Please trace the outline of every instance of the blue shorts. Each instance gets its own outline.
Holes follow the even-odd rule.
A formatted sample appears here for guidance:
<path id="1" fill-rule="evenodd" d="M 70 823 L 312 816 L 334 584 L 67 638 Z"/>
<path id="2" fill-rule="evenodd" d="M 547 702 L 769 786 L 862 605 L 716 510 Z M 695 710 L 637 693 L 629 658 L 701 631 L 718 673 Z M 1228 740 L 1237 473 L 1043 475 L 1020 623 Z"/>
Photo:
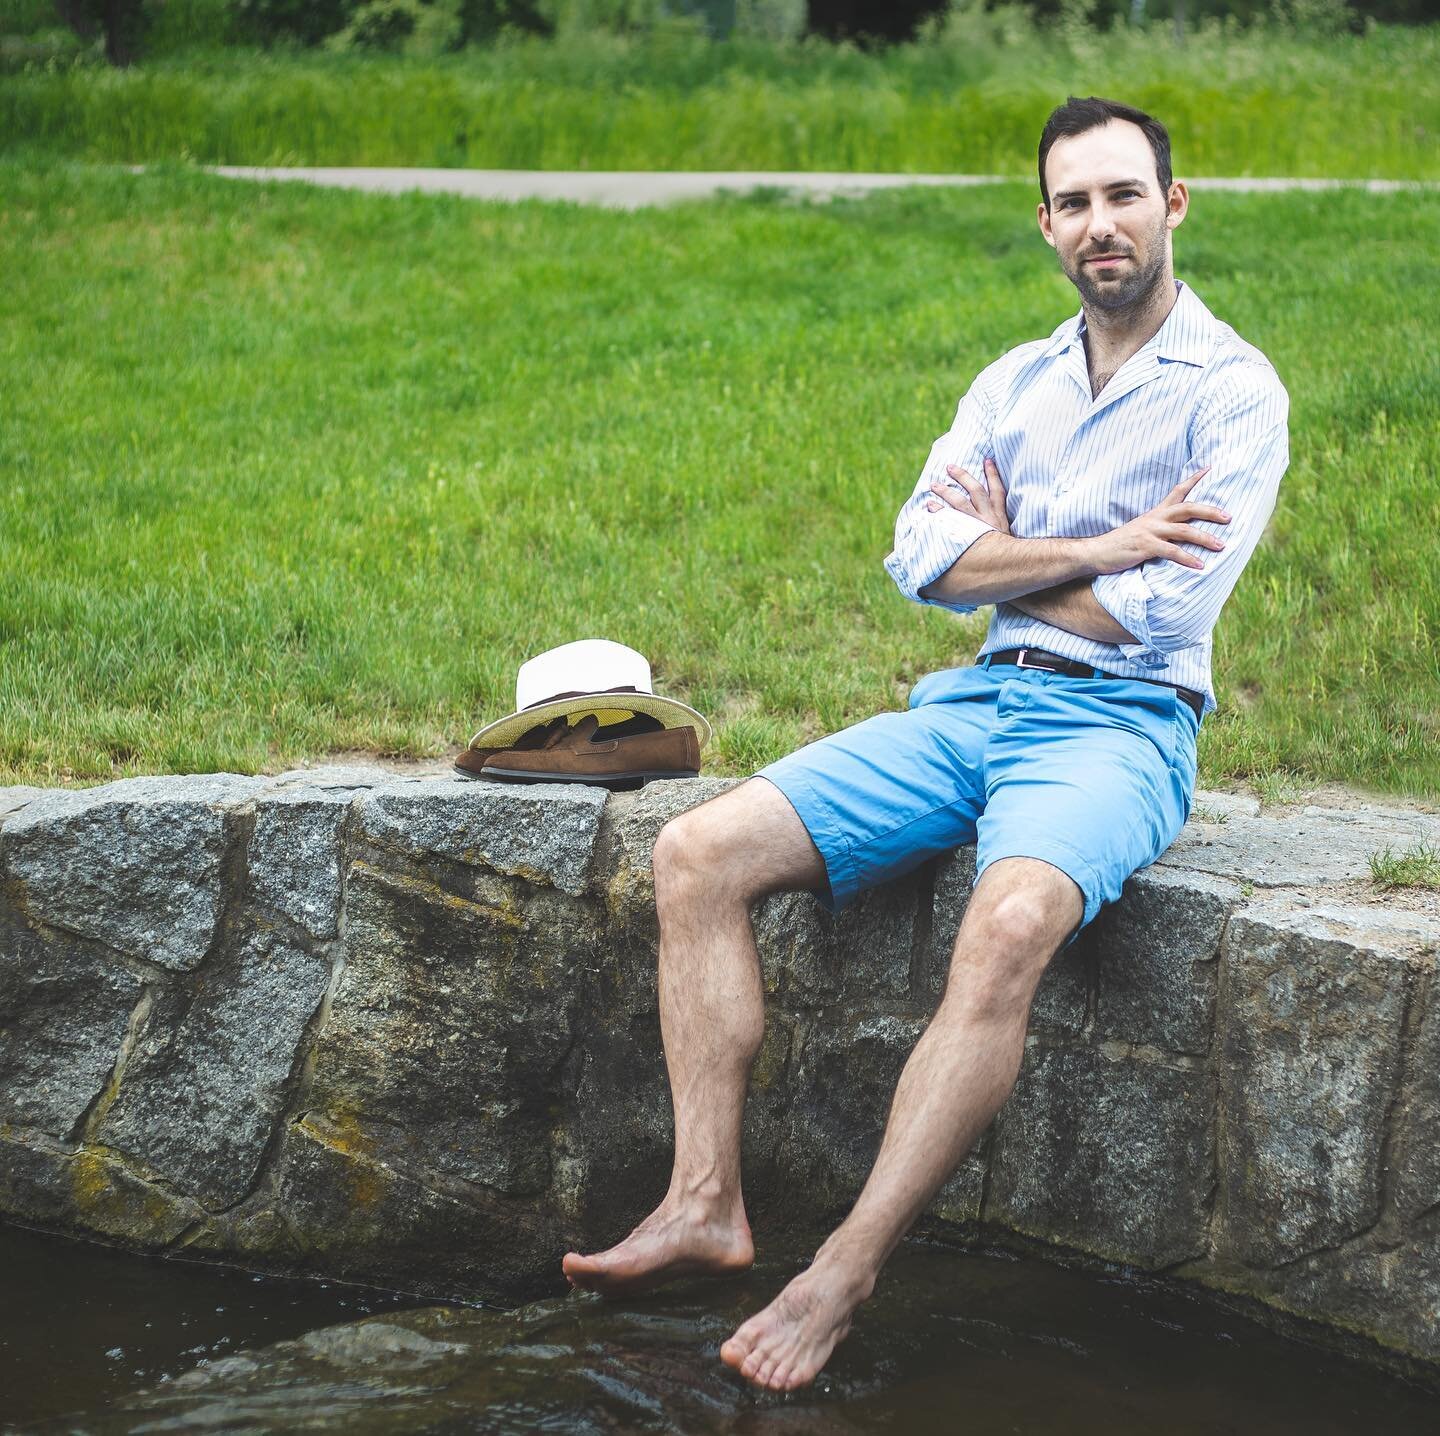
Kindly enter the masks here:
<path id="1" fill-rule="evenodd" d="M 976 880 L 997 858 L 1040 858 L 1070 875 L 1085 897 L 1081 928 L 1118 895 L 1131 873 L 1155 861 L 1173 842 L 1189 815 L 1195 783 L 1198 718 L 1171 687 L 1134 680 L 1079 678 L 1005 665 L 965 667 L 928 674 L 914 686 L 906 713 L 885 713 L 815 742 L 760 771 L 793 805 L 824 859 L 830 891 L 818 895 L 835 911 L 867 887 L 884 882 L 960 845 L 976 842 Z"/>

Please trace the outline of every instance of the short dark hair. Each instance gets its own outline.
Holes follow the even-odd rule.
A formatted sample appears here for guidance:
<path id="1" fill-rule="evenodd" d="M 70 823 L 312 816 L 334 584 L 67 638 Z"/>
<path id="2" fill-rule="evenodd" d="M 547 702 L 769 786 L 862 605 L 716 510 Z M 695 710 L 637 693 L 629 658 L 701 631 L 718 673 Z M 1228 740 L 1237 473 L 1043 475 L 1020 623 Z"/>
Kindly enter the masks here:
<path id="1" fill-rule="evenodd" d="M 1167 194 L 1173 181 L 1169 132 L 1162 123 L 1146 113 L 1128 105 L 1094 96 L 1082 98 L 1071 96 L 1052 112 L 1043 128 L 1039 144 L 1038 163 L 1040 189 L 1046 209 L 1050 209 L 1050 198 L 1046 176 L 1046 163 L 1049 151 L 1057 140 L 1082 134 L 1117 119 L 1135 124 L 1143 131 L 1152 149 L 1162 197 Z"/>

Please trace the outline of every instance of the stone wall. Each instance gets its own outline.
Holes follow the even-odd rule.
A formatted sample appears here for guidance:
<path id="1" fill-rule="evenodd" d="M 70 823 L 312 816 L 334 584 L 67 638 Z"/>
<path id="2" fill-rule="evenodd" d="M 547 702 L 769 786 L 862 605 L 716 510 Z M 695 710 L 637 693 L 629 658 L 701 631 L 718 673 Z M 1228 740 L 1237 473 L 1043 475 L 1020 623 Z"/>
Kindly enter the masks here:
<path id="1" fill-rule="evenodd" d="M 442 1297 L 529 1297 L 557 1289 L 559 1253 L 615 1240 L 661 1196 L 669 1170 L 670 1116 L 657 1019 L 651 845 L 664 820 L 727 785 L 703 778 L 612 797 L 595 788 L 509 787 L 332 768 L 281 775 L 134 779 L 87 791 L 0 790 L 0 1214 L 27 1224 L 274 1271 L 327 1273 Z M 924 1219 L 931 1234 L 962 1241 L 1010 1235 L 1199 1282 L 1368 1340 L 1375 1355 L 1440 1365 L 1440 914 L 1436 904 L 1381 897 L 1367 879 L 1371 852 L 1440 838 L 1440 816 L 1386 809 L 1260 811 L 1254 800 L 1204 794 L 1180 840 L 1048 970 L 1036 999 L 1018 1088 Z M 873 1159 L 898 1071 L 936 1002 L 973 869 L 965 848 L 829 918 L 808 895 L 776 896 L 755 915 L 769 1009 L 746 1122 L 746 1189 L 758 1230 L 821 1229 L 851 1203 Z"/>

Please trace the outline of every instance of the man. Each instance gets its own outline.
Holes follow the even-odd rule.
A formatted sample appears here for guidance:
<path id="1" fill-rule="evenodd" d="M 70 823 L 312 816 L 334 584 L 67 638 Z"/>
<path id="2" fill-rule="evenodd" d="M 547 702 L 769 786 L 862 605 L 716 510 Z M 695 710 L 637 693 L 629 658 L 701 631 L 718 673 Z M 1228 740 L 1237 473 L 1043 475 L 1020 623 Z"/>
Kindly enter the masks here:
<path id="1" fill-rule="evenodd" d="M 1190 812 L 1200 720 L 1215 707 L 1209 669 L 1211 628 L 1270 516 L 1287 459 L 1287 396 L 1270 364 L 1173 278 L 1172 234 L 1187 215 L 1187 187 L 1172 180 L 1168 134 L 1154 118 L 1110 101 L 1071 99 L 1052 114 L 1039 142 L 1040 230 L 1081 295 L 1082 311 L 1046 338 L 1013 349 L 977 378 L 900 514 L 887 568 L 906 597 L 964 612 L 996 606 L 976 665 L 924 676 L 904 713 L 884 713 L 795 753 L 665 826 L 654 848 L 662 1032 L 675 1112 L 675 1170 L 662 1205 L 619 1245 L 595 1256 L 567 1255 L 563 1267 L 573 1284 L 614 1295 L 680 1274 L 734 1272 L 754 1259 L 738 1169 L 743 1103 L 763 1027 L 761 976 L 748 911 L 767 892 L 811 888 L 831 907 L 960 843 L 977 842 L 977 879 L 956 941 L 942 1003 L 903 1069 L 875 1165 L 852 1210 L 800 1276 L 721 1347 L 722 1358 L 759 1386 L 786 1391 L 814 1379 L 873 1287 L 883 1262 L 1005 1102 L 1018 1074 L 1031 999 L 1046 963 L 1175 838 Z"/>

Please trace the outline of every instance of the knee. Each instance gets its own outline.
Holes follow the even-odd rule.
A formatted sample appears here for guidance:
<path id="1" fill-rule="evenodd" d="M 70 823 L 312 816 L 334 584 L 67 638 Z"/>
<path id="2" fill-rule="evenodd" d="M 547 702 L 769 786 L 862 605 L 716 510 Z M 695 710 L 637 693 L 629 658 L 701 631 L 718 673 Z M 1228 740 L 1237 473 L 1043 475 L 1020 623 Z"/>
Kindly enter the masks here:
<path id="1" fill-rule="evenodd" d="M 658 835 L 653 849 L 652 864 L 657 900 L 662 902 L 687 890 L 710 886 L 722 881 L 726 871 L 726 854 L 733 847 L 725 826 L 696 807 L 668 821 Z"/>
<path id="2" fill-rule="evenodd" d="M 976 937 L 986 951 L 1008 966 L 1037 964 L 1042 968 L 1057 947 L 1054 919 L 1033 897 L 1021 892 L 1010 892 L 1001 896 L 977 914 Z"/>
<path id="3" fill-rule="evenodd" d="M 956 943 L 945 993 L 946 1004 L 960 1003 L 971 1014 L 995 1018 L 1012 1018 L 1027 1013 L 1039 980 L 1060 945 L 1052 926 L 1032 902 L 1017 894 L 1003 896 L 975 920 L 964 925 Z"/>

